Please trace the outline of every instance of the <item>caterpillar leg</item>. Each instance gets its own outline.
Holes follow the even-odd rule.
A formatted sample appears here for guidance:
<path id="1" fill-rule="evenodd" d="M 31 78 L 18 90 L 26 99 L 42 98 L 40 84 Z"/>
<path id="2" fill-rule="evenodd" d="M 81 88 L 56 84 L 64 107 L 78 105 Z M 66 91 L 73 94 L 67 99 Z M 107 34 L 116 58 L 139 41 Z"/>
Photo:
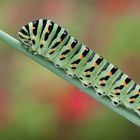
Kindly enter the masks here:
<path id="1" fill-rule="evenodd" d="M 120 99 L 114 96 L 112 96 L 109 98 L 113 101 L 111 101 L 114 107 L 115 106 L 119 106 L 121 104 L 121 100 L 118 100 Z"/>
<path id="2" fill-rule="evenodd" d="M 55 63 L 54 62 L 55 67 L 60 67 L 60 65 Z"/>
<path id="3" fill-rule="evenodd" d="M 72 78 L 77 76 L 75 74 L 71 72 L 72 73 L 68 73 L 68 69 L 67 68 L 63 69 L 65 70 L 67 77 Z"/>
<path id="4" fill-rule="evenodd" d="M 91 83 L 87 84 L 86 83 L 82 83 L 82 86 L 85 88 L 87 88 L 91 86 Z"/>
<path id="5" fill-rule="evenodd" d="M 115 106 L 117 106 L 121 104 L 124 104 L 124 97 L 128 94 L 129 90 L 133 87 L 134 83 L 133 80 L 130 79 L 126 74 L 122 73 L 116 80 L 112 86 L 108 91 L 108 95 L 111 100 L 112 100 L 112 104 Z"/>
<path id="6" fill-rule="evenodd" d="M 102 97 L 106 95 L 104 91 L 100 89 L 95 86 L 94 88 L 96 92 L 96 95 L 100 97 Z"/>
<path id="7" fill-rule="evenodd" d="M 132 108 L 134 112 L 138 114 L 140 117 L 140 97 L 134 105 L 133 108 Z"/>
<path id="8" fill-rule="evenodd" d="M 88 81 L 90 80 L 88 80 L 84 77 L 83 77 L 80 75 L 79 74 L 77 78 L 81 81 L 79 82 L 81 82 L 83 87 L 86 88 L 91 87 L 91 83 Z"/>
<path id="9" fill-rule="evenodd" d="M 139 85 L 135 83 L 134 85 L 128 93 L 124 98 L 123 101 L 123 105 L 128 109 L 133 109 L 134 106 L 139 99 L 140 97 L 140 86 Z"/>
<path id="10" fill-rule="evenodd" d="M 113 106 L 117 106 L 115 107 L 119 106 L 119 103 L 115 101 L 112 101 Z"/>
<path id="11" fill-rule="evenodd" d="M 100 97 L 101 97 L 105 96 L 100 92 L 96 92 L 96 95 Z"/>
<path id="12" fill-rule="evenodd" d="M 67 73 L 67 75 L 69 78 L 73 78 L 77 76 L 75 74 L 71 74 Z"/>

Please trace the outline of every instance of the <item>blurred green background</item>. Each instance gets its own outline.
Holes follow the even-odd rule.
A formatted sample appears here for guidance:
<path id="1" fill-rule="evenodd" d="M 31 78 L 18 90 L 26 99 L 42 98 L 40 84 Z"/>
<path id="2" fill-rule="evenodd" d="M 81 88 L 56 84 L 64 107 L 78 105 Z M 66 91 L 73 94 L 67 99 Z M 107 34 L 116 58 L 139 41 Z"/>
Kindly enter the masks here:
<path id="1" fill-rule="evenodd" d="M 76 139 L 85 140 L 101 139 L 116 140 L 138 140 L 140 136 L 140 129 L 114 112 L 101 105 L 68 83 L 20 53 L 1 42 L 0 43 L 0 140 L 17 140 L 21 139 L 32 140 L 78 140 Z M 0 0 L 0 28 L 17 38 L 17 33 L 20 27 L 30 21 L 41 18 L 48 18 L 61 25 L 69 31 L 74 36 L 79 40 L 119 67 L 139 83 L 140 79 L 140 67 L 139 63 L 140 57 L 139 53 L 140 51 L 140 1 L 138 0 L 59 0 Z"/>

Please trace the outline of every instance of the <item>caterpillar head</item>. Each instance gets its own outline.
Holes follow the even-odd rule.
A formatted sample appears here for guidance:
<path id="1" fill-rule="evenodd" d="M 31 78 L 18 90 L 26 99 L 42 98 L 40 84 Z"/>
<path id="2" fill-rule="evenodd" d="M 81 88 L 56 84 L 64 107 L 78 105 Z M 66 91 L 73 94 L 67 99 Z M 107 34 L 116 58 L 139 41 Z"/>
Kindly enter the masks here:
<path id="1" fill-rule="evenodd" d="M 29 29 L 29 25 L 28 24 L 24 26 L 19 30 L 18 35 L 18 36 L 20 43 L 22 43 L 26 49 L 27 48 L 30 52 L 31 51 L 33 43 L 33 41 L 31 39 Z"/>

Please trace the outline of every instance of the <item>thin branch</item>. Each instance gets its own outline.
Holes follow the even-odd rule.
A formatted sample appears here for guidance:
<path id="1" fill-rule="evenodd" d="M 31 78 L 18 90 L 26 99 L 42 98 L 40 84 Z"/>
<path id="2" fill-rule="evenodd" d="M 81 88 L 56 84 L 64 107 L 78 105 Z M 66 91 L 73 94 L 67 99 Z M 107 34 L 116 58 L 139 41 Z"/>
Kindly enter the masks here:
<path id="1" fill-rule="evenodd" d="M 41 56 L 33 55 L 25 50 L 21 45 L 18 40 L 17 40 L 8 34 L 0 30 L 0 39 L 11 46 L 12 47 L 21 52 L 38 63 L 45 67 L 56 74 L 69 82 L 83 91 L 87 94 L 94 98 L 94 99 L 108 107 L 122 116 L 132 122 L 138 126 L 140 126 L 140 117 L 136 114 L 128 110 L 124 107 L 123 106 L 115 107 L 114 107 L 109 99 L 105 97 L 98 97 L 95 92 L 92 88 L 83 88 L 80 81 L 78 79 L 74 78 L 71 79 L 67 77 L 65 72 L 61 69 L 57 68 L 50 62 L 46 60 L 42 57 Z"/>

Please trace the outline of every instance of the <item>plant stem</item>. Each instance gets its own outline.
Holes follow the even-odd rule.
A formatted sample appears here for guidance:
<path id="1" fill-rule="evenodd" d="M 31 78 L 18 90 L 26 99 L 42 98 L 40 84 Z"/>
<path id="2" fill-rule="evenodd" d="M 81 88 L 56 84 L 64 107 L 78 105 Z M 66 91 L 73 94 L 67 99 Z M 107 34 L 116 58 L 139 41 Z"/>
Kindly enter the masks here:
<path id="1" fill-rule="evenodd" d="M 25 48 L 22 47 L 18 40 L 17 40 L 8 34 L 0 30 L 0 39 L 11 46 L 12 47 L 21 52 L 35 61 L 45 67 L 59 76 L 66 80 L 86 93 L 95 99 L 99 102 L 103 104 L 119 114 L 125 118 L 132 122 L 138 126 L 140 126 L 140 117 L 136 114 L 128 110 L 124 107 L 122 106 L 114 107 L 111 102 L 107 97 L 102 97 L 102 98 L 97 96 L 95 92 L 92 88 L 83 88 L 80 81 L 78 79 L 74 78 L 71 79 L 67 77 L 65 72 L 61 69 L 55 67 L 53 64 L 42 57 L 40 56 L 30 54 L 32 53 L 27 52 Z"/>

